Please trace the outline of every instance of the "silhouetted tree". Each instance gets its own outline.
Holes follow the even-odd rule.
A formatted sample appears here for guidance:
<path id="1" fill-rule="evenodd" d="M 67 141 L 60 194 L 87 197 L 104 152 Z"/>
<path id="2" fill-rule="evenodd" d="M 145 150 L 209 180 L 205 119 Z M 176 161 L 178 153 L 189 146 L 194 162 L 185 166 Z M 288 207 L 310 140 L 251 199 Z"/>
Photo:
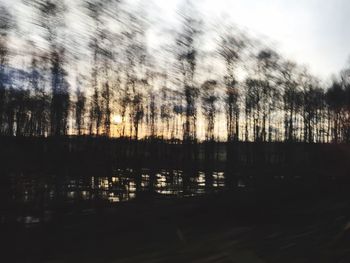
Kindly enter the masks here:
<path id="1" fill-rule="evenodd" d="M 103 36 L 102 25 L 103 23 L 102 16 L 105 11 L 105 7 L 106 1 L 86 1 L 85 6 L 87 9 L 89 17 L 93 20 L 93 33 L 91 36 L 89 45 L 90 49 L 91 47 L 92 57 L 91 86 L 93 90 L 90 106 L 90 114 L 89 132 L 91 136 L 94 133 L 99 136 L 102 120 L 102 110 L 100 104 L 100 92 L 98 84 L 98 78 L 101 49 L 100 44 L 103 40 Z"/>
<path id="2" fill-rule="evenodd" d="M 200 25 L 201 23 L 197 17 L 194 9 L 190 2 L 186 2 L 185 8 L 181 9 L 180 12 L 182 25 L 182 29 L 179 33 L 176 38 L 177 57 L 179 65 L 179 69 L 182 76 L 182 84 L 184 89 L 185 103 L 185 109 L 186 119 L 184 125 L 183 136 L 184 140 L 195 140 L 197 135 L 196 127 L 197 115 L 196 102 L 199 94 L 198 89 L 195 84 L 194 77 L 195 71 L 196 69 L 198 52 L 195 45 L 195 41 L 200 32 Z"/>
<path id="3" fill-rule="evenodd" d="M 229 26 L 217 31 L 219 38 L 214 56 L 198 45 L 200 38 L 212 35 L 209 27 L 205 28 L 191 1 L 185 1 L 179 11 L 180 23 L 178 31 L 161 27 L 161 33 L 171 33 L 173 38 L 161 38 L 168 43 L 159 45 L 159 52 L 150 52 L 148 37 L 150 22 L 144 5 L 130 5 L 127 1 L 107 0 L 83 0 L 77 5 L 69 5 L 86 19 L 86 27 L 78 33 L 66 27 L 65 20 L 74 18 L 68 14 L 67 1 L 41 0 L 21 0 L 31 9 L 21 15 L 32 14 L 33 36 L 26 35 L 21 26 L 17 28 L 11 13 L 4 6 L 0 6 L 0 134 L 14 136 L 55 136 L 71 134 L 83 134 L 111 136 L 112 128 L 111 118 L 114 112 L 121 114 L 120 135 L 136 139 L 144 137 L 182 138 L 188 155 L 183 158 L 189 160 L 197 156 L 197 124 L 202 121 L 205 126 L 205 139 L 211 141 L 223 135 L 225 131 L 216 132 L 217 122 L 226 123 L 227 142 L 232 142 L 240 140 L 263 142 L 281 141 L 296 142 L 350 142 L 350 72 L 348 68 L 341 71 L 337 80 L 325 91 L 320 81 L 298 65 L 283 58 L 272 49 L 234 28 Z M 70 80 L 85 73 L 86 67 L 89 72 L 89 85 L 79 85 L 70 91 Z M 12 34 L 23 39 L 11 47 L 9 41 Z M 170 50 L 160 50 L 163 46 L 168 47 L 171 41 Z M 228 159 L 232 158 L 234 151 L 228 152 Z M 188 162 L 188 173 L 192 173 L 191 168 Z M 70 104 L 70 97 L 74 97 L 74 103 Z M 207 71 L 202 70 L 208 67 L 213 67 Z M 23 17 L 23 24 L 28 22 Z M 17 66 L 19 60 L 22 64 Z"/>
<path id="4" fill-rule="evenodd" d="M 265 49 L 260 51 L 257 56 L 257 70 L 261 91 L 261 110 L 262 114 L 261 131 L 261 141 L 272 141 L 272 115 L 277 108 L 278 104 L 279 91 L 276 84 L 276 72 L 278 69 L 278 63 L 279 57 L 277 53 L 269 49 Z"/>
<path id="5" fill-rule="evenodd" d="M 344 91 L 342 88 L 341 84 L 335 81 L 334 81 L 331 87 L 327 90 L 326 95 L 326 101 L 331 113 L 332 124 L 332 136 L 334 143 L 338 143 L 340 139 L 340 135 L 341 129 L 340 130 L 341 117 L 341 113 L 344 102 Z"/>
<path id="6" fill-rule="evenodd" d="M 112 92 L 109 77 L 110 64 L 110 60 L 113 60 L 112 53 L 105 50 L 104 55 L 104 64 L 105 78 L 103 86 L 101 95 L 102 99 L 102 112 L 104 129 L 104 133 L 106 136 L 110 136 L 111 128 L 111 114 Z"/>
<path id="7" fill-rule="evenodd" d="M 36 0 L 26 3 L 34 7 L 37 14 L 38 15 L 36 23 L 40 25 L 41 28 L 45 30 L 45 38 L 50 49 L 49 59 L 51 66 L 50 70 L 51 72 L 51 87 L 52 95 L 50 109 L 50 134 L 55 136 L 67 134 L 68 124 L 69 94 L 68 90 L 69 86 L 66 79 L 67 73 L 64 68 L 65 58 L 65 47 L 62 40 L 63 36 L 62 34 L 65 24 L 65 20 L 64 16 L 67 9 L 65 5 L 62 1 L 42 0 Z"/>
<path id="8" fill-rule="evenodd" d="M 68 119 L 69 99 L 69 95 L 68 91 L 69 85 L 65 78 L 66 78 L 67 74 L 62 67 L 63 62 L 61 59 L 61 54 L 65 51 L 61 50 L 62 51 L 54 51 L 51 55 L 51 62 L 52 66 L 51 70 L 52 78 L 52 96 L 50 116 L 51 124 L 51 135 L 59 136 L 60 135 L 66 135 L 68 127 Z"/>
<path id="9" fill-rule="evenodd" d="M 235 77 L 238 62 L 241 60 L 243 51 L 247 44 L 246 42 L 247 40 L 240 34 L 239 34 L 231 29 L 222 36 L 221 37 L 221 41 L 218 52 L 225 62 L 226 68 L 225 85 L 226 83 L 226 96 L 225 100 L 226 104 L 227 135 L 228 141 L 237 141 L 239 138 L 239 118 L 240 110 L 238 102 L 239 96 L 239 91 L 237 87 L 236 75 Z"/>
<path id="10" fill-rule="evenodd" d="M 283 96 L 284 110 L 285 118 L 284 122 L 285 130 L 285 141 L 295 141 L 295 129 L 294 123 L 295 117 L 297 113 L 298 107 L 297 101 L 299 92 L 298 84 L 295 75 L 296 65 L 289 61 L 283 63 L 281 70 L 282 79 L 281 82 L 283 86 Z"/>
<path id="11" fill-rule="evenodd" d="M 157 116 L 156 101 L 156 97 L 154 92 L 151 92 L 150 97 L 149 107 L 150 125 L 150 134 L 151 138 L 154 138 L 156 135 L 156 126 Z"/>
<path id="12" fill-rule="evenodd" d="M 28 135 L 33 136 L 44 136 L 48 134 L 49 118 L 50 100 L 49 96 L 45 90 L 44 86 L 45 82 L 43 76 L 40 72 L 40 69 L 42 69 L 39 64 L 45 64 L 42 58 L 37 58 L 35 53 L 33 53 L 30 69 L 29 82 L 29 87 L 31 94 L 29 105 L 29 120 Z"/>
<path id="13" fill-rule="evenodd" d="M 161 91 L 161 97 L 160 114 L 160 118 L 162 122 L 162 137 L 168 137 L 170 128 L 170 120 L 172 116 L 173 118 L 173 122 L 175 118 L 172 115 L 172 108 L 171 106 L 173 102 L 170 96 L 170 91 L 166 88 L 168 87 L 164 86 Z M 174 131 L 175 127 L 174 126 L 171 130 L 171 138 L 174 138 Z"/>
<path id="14" fill-rule="evenodd" d="M 8 82 L 8 72 L 6 72 L 6 68 L 8 65 L 8 54 L 9 50 L 8 43 L 8 36 L 11 30 L 14 26 L 14 20 L 12 16 L 9 12 L 4 6 L 0 5 L 0 135 L 4 133 L 5 125 L 4 120 L 4 116 L 6 109 L 6 82 Z"/>
<path id="15" fill-rule="evenodd" d="M 86 100 L 85 93 L 81 89 L 79 84 L 76 91 L 75 115 L 76 125 L 76 127 L 78 136 L 83 134 L 84 118 L 86 104 Z"/>
<path id="16" fill-rule="evenodd" d="M 245 101 L 246 115 L 245 113 L 246 119 L 246 126 L 248 122 L 253 128 L 252 132 L 253 136 L 253 141 L 263 141 L 262 126 L 262 118 L 261 120 L 262 112 L 262 99 L 263 95 L 262 93 L 263 89 L 262 86 L 264 85 L 261 81 L 257 79 L 247 78 L 245 82 L 246 90 Z M 251 129 L 250 128 L 246 128 L 246 132 Z"/>
<path id="17" fill-rule="evenodd" d="M 202 105 L 203 113 L 205 120 L 205 128 L 206 126 L 205 132 L 205 136 L 206 140 L 211 141 L 215 140 L 214 139 L 214 128 L 216 109 L 215 104 L 217 100 L 217 97 L 215 93 L 215 90 L 217 83 L 215 80 L 208 80 L 203 83 L 201 88 L 202 94 Z"/>

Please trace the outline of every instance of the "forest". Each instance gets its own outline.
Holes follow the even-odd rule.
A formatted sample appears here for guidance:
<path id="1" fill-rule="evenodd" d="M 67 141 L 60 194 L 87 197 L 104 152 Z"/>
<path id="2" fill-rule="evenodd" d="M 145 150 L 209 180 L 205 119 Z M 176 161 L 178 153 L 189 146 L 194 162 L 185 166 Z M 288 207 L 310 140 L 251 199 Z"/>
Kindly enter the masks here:
<path id="1" fill-rule="evenodd" d="M 264 40 L 252 36 L 232 24 L 219 23 L 214 25 L 205 22 L 190 1 L 179 7 L 177 26 L 165 26 L 157 32 L 159 39 L 155 45 L 152 41 L 152 26 L 154 22 L 147 13 L 152 6 L 143 5 L 131 6 L 126 1 L 106 0 L 93 1 L 81 0 L 69 8 L 64 1 L 38 0 L 22 0 L 21 5 L 22 14 L 16 14 L 3 5 L 0 10 L 0 136 L 46 137 L 51 136 L 89 136 L 122 137 L 135 139 L 152 138 L 197 141 L 301 142 L 312 143 L 350 143 L 350 65 L 330 80 L 322 81 L 310 73 L 307 67 L 296 63 L 284 57 Z M 31 30 L 23 31 L 23 22 Z"/>
<path id="2" fill-rule="evenodd" d="M 0 238 L 2 262 L 255 262 L 287 263 L 314 262 L 324 263 L 350 262 L 350 194 L 350 61 L 333 72 L 329 50 L 347 52 L 335 45 L 342 33 L 343 45 L 350 42 L 345 36 L 346 1 L 200 0 L 0 0 Z M 262 34 L 274 36 L 269 29 L 280 19 L 285 41 L 295 48 L 307 45 L 308 39 L 315 41 L 334 37 L 333 42 L 317 46 L 318 59 L 329 74 L 316 74 L 315 68 L 293 60 L 278 42 Z M 258 33 L 238 23 L 244 16 L 255 17 L 251 22 L 266 25 L 266 32 Z M 307 27 L 311 35 L 303 39 L 290 39 L 287 31 L 298 25 Z M 248 8 L 237 20 L 231 19 L 236 13 L 227 6 L 238 6 L 246 4 Z M 215 12 L 204 7 L 225 10 L 229 16 L 212 16 Z M 330 17 L 337 27 L 322 31 Z"/>

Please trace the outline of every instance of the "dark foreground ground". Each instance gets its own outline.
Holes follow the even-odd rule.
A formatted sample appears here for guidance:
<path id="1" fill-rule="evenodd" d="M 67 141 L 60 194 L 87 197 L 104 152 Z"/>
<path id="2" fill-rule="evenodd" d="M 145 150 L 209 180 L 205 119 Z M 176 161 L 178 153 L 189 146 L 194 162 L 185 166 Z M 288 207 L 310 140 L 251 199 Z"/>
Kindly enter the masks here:
<path id="1" fill-rule="evenodd" d="M 1 225 L 1 262 L 149 262 L 235 262 L 239 263 L 258 262 L 316 262 L 323 263 L 350 262 L 350 202 L 339 196 L 323 198 L 310 197 L 292 201 L 272 200 L 268 203 L 256 197 L 224 193 L 216 196 L 175 199 L 165 199 L 151 198 L 123 203 L 113 208 L 104 209 L 100 211 L 88 211 L 84 214 L 67 213 L 61 216 L 55 216 L 53 222 L 37 225 Z M 235 199 L 244 201 L 231 201 Z"/>

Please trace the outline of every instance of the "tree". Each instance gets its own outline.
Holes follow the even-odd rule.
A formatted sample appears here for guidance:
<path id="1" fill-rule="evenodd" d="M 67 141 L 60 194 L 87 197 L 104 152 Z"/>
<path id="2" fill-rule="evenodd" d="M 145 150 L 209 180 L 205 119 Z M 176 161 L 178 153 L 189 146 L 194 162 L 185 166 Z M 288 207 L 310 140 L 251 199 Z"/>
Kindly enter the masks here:
<path id="1" fill-rule="evenodd" d="M 170 95 L 170 91 L 168 90 L 166 86 L 164 86 L 161 91 L 161 97 L 160 114 L 160 118 L 162 122 L 162 137 L 164 138 L 168 137 L 170 128 L 170 122 L 171 116 L 175 120 L 174 116 L 172 116 L 171 105 L 173 103 L 171 97 L 168 95 Z M 172 134 L 171 137 L 173 140 L 174 136 L 174 132 L 175 126 L 172 130 Z"/>
<path id="2" fill-rule="evenodd" d="M 185 117 L 186 119 L 184 124 L 183 137 L 184 140 L 196 140 L 196 125 L 197 115 L 196 102 L 199 94 L 198 89 L 195 84 L 194 78 L 197 62 L 197 58 L 198 52 L 195 46 L 195 41 L 200 32 L 200 26 L 201 22 L 196 17 L 195 11 L 191 3 L 187 2 L 186 7 L 181 10 L 180 11 L 182 26 L 182 31 L 178 33 L 176 40 L 176 51 L 179 71 L 182 76 L 182 82 L 185 99 Z"/>
<path id="3" fill-rule="evenodd" d="M 243 35 L 231 29 L 227 33 L 226 31 L 222 37 L 221 35 L 221 42 L 219 45 L 218 53 L 222 58 L 225 62 L 226 70 L 225 80 L 226 88 L 226 96 L 225 100 L 226 106 L 227 134 L 227 141 L 237 141 L 239 138 L 239 116 L 240 112 L 238 103 L 239 97 L 239 91 L 237 87 L 236 74 L 237 65 L 242 58 L 243 54 L 243 50 L 247 45 L 247 39 L 243 37 Z"/>
<path id="4" fill-rule="evenodd" d="M 85 92 L 82 91 L 80 87 L 80 85 L 79 83 L 76 91 L 75 116 L 77 133 L 78 135 L 82 135 L 83 134 L 84 118 L 85 113 L 86 101 Z M 79 82 L 79 80 L 77 80 L 78 84 Z"/>
<path id="5" fill-rule="evenodd" d="M 36 0 L 26 3 L 33 6 L 38 14 L 37 22 L 45 32 L 45 37 L 50 51 L 49 58 L 51 66 L 50 70 L 51 72 L 51 90 L 50 121 L 50 134 L 56 136 L 67 135 L 68 125 L 69 95 L 69 85 L 66 79 L 67 73 L 64 68 L 65 60 L 65 47 L 62 40 L 63 36 L 62 34 L 65 23 L 64 15 L 66 11 L 66 6 L 62 1 L 42 0 Z"/>
<path id="6" fill-rule="evenodd" d="M 201 87 L 202 95 L 202 106 L 203 114 L 205 118 L 206 127 L 205 132 L 205 137 L 207 141 L 214 141 L 214 128 L 216 109 L 215 104 L 217 100 L 217 96 L 215 95 L 215 91 L 217 84 L 218 83 L 214 80 L 208 80 L 203 83 Z"/>
<path id="7" fill-rule="evenodd" d="M 51 62 L 52 66 L 51 70 L 52 80 L 52 97 L 50 114 L 51 126 L 51 135 L 58 136 L 67 134 L 68 124 L 68 113 L 70 100 L 68 91 L 69 85 L 65 78 L 66 78 L 67 74 L 62 67 L 63 62 L 61 59 L 62 54 L 64 54 L 64 50 L 59 51 L 53 51 L 51 55 Z"/>
<path id="8" fill-rule="evenodd" d="M 279 91 L 276 84 L 277 80 L 277 75 L 279 56 L 277 53 L 270 49 L 263 49 L 258 53 L 257 58 L 257 70 L 261 92 L 261 112 L 262 110 L 261 139 L 263 141 L 272 141 L 272 115 L 278 106 L 277 104 L 279 95 Z"/>
<path id="9" fill-rule="evenodd" d="M 90 103 L 90 117 L 89 132 L 91 136 L 94 132 L 98 136 L 100 132 L 100 128 L 102 121 L 102 110 L 100 104 L 100 92 L 98 84 L 98 76 L 100 59 L 101 51 L 100 42 L 102 42 L 104 35 L 101 27 L 103 23 L 102 16 L 105 11 L 105 7 L 106 1 L 86 1 L 85 6 L 87 9 L 89 17 L 93 20 L 94 31 L 90 39 L 89 47 L 91 48 L 92 56 L 91 85 L 93 92 Z"/>
<path id="10" fill-rule="evenodd" d="M 289 61 L 285 61 L 282 65 L 281 70 L 281 83 L 283 87 L 283 98 L 285 118 L 284 120 L 285 132 L 285 141 L 295 141 L 296 137 L 295 138 L 295 133 L 296 127 L 294 126 L 295 122 L 295 117 L 297 113 L 298 107 L 298 103 L 297 102 L 299 94 L 299 88 L 298 83 L 295 76 L 296 67 L 295 63 Z"/>
<path id="11" fill-rule="evenodd" d="M 334 81 L 329 89 L 327 90 L 326 95 L 326 101 L 329 109 L 331 113 L 331 118 L 333 123 L 331 124 L 332 128 L 332 132 L 333 142 L 338 143 L 340 139 L 340 134 L 341 130 L 340 128 L 341 114 L 344 103 L 344 91 L 340 83 L 336 81 Z"/>
<path id="12" fill-rule="evenodd" d="M 8 82 L 7 78 L 8 76 L 6 71 L 6 67 L 8 64 L 8 37 L 10 30 L 14 27 L 15 23 L 13 18 L 9 12 L 4 6 L 0 5 L 0 135 L 4 133 L 5 127 L 4 116 L 6 109 L 6 87 L 5 83 Z"/>
<path id="13" fill-rule="evenodd" d="M 31 94 L 30 93 L 29 112 L 30 117 L 29 122 L 29 128 L 28 135 L 33 136 L 44 136 L 48 134 L 49 120 L 50 100 L 49 96 L 45 90 L 44 85 L 44 80 L 43 75 L 40 71 L 40 68 L 43 73 L 43 69 L 39 64 L 45 64 L 44 59 L 40 58 L 33 51 L 32 58 L 30 67 L 29 78 L 29 87 Z M 30 43 L 32 47 L 35 44 Z"/>
<path id="14" fill-rule="evenodd" d="M 248 78 L 245 80 L 246 92 L 245 96 L 246 122 L 246 139 L 248 139 L 248 132 L 250 129 L 249 127 L 253 126 L 253 141 L 263 141 L 262 124 L 261 118 L 262 98 L 262 87 L 263 85 L 260 80 L 253 78 Z"/>

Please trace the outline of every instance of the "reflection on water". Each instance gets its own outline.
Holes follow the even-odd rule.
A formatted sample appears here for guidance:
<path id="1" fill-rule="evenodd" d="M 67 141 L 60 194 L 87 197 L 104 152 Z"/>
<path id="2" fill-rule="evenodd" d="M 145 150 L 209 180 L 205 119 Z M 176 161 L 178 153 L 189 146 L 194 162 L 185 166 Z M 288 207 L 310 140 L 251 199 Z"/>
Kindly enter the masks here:
<path id="1" fill-rule="evenodd" d="M 164 169 L 159 170 L 145 169 L 116 169 L 108 176 L 89 176 L 85 175 L 77 176 L 69 176 L 60 174 L 34 173 L 27 174 L 21 173 L 9 175 L 11 189 L 5 199 L 0 201 L 1 222 L 8 221 L 9 214 L 15 220 L 27 224 L 33 224 L 50 220 L 51 216 L 58 211 L 77 211 L 84 214 L 93 212 L 96 208 L 107 205 L 108 206 L 118 203 L 136 199 L 139 195 L 140 199 L 150 196 L 172 196 L 177 197 L 196 196 L 221 191 L 225 186 L 225 173 L 216 171 L 214 172 L 201 171 L 186 173 L 181 170 L 172 169 L 168 170 Z M 245 185 L 241 181 L 238 186 Z"/>
<path id="2" fill-rule="evenodd" d="M 187 196 L 194 196 L 217 191 L 225 187 L 225 177 L 223 172 L 207 172 L 199 171 L 195 173 L 187 174 L 188 182 L 185 187 L 184 180 L 185 173 L 180 170 L 175 170 L 127 169 L 115 169 L 111 176 L 106 177 L 96 176 L 63 176 L 43 174 L 14 174 L 11 176 L 12 180 L 11 194 L 9 200 L 16 208 L 21 207 L 22 211 L 33 210 L 32 209 L 46 211 L 52 209 L 59 204 L 68 206 L 74 204 L 75 207 L 82 205 L 86 208 L 92 207 L 96 202 L 101 203 L 110 204 L 132 200 L 143 193 L 164 196 L 174 196 L 178 197 Z M 37 219 L 31 216 L 23 215 L 21 221 L 29 223 L 37 222 Z"/>

